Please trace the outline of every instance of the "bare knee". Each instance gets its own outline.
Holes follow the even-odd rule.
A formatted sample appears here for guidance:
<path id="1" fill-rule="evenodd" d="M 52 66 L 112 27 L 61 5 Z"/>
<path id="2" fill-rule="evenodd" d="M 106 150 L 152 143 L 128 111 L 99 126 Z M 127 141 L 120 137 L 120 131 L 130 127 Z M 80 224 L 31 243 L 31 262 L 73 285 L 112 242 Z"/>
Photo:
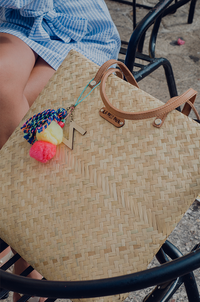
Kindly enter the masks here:
<path id="1" fill-rule="evenodd" d="M 11 95 L 22 95 L 36 61 L 38 55 L 24 42 L 18 38 L 13 35 L 4 33 L 0 33 L 0 97 L 4 98 Z"/>

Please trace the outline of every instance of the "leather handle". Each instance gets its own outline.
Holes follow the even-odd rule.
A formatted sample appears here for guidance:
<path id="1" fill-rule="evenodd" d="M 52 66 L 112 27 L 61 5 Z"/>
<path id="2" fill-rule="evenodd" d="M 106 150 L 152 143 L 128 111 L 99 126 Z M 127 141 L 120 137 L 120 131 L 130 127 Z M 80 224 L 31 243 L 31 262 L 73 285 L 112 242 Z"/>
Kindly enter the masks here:
<path id="1" fill-rule="evenodd" d="M 184 93 L 180 96 L 170 99 L 168 102 L 161 106 L 157 108 L 145 111 L 139 112 L 133 113 L 135 112 L 128 112 L 122 111 L 114 107 L 109 101 L 105 91 L 105 86 L 107 78 L 113 73 L 114 69 L 112 68 L 103 73 L 102 80 L 101 78 L 100 91 L 101 97 L 107 109 L 113 114 L 121 118 L 132 120 L 137 120 L 151 118 L 153 117 L 165 119 L 168 113 L 180 106 L 188 101 L 192 103 L 193 104 L 195 100 L 197 93 L 196 91 L 191 88 Z M 129 77 L 126 77 L 128 81 L 129 81 Z M 131 76 L 133 78 L 132 73 Z M 120 67 L 122 70 L 121 66 Z M 156 126 L 158 125 L 153 125 Z"/>
<path id="2" fill-rule="evenodd" d="M 139 87 L 135 79 L 132 74 L 126 66 L 125 64 L 119 61 L 112 59 L 107 61 L 106 61 L 99 69 L 93 80 L 89 85 L 92 88 L 98 84 L 101 80 L 103 75 L 108 71 L 110 67 L 116 64 L 118 65 L 121 71 L 126 78 L 129 83 L 139 88 Z M 119 69 L 116 69 L 115 71 L 118 75 L 119 73 Z"/>

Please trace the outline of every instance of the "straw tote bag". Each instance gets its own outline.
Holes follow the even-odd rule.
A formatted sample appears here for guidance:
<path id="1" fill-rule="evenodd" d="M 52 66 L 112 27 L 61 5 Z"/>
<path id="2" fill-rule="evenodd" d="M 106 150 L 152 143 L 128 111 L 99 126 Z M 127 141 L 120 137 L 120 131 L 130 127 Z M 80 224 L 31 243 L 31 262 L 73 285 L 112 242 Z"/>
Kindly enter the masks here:
<path id="1" fill-rule="evenodd" d="M 99 67 L 75 51 L 71 51 L 61 66 L 39 96 L 21 123 L 0 151 L 0 183 L 1 187 L 0 200 L 1 213 L 0 226 L 0 237 L 10 245 L 29 263 L 48 280 L 85 280 L 98 279 L 123 275 L 145 269 L 153 257 L 200 191 L 200 148 L 199 143 L 200 125 L 187 116 L 196 96 L 196 92 L 190 88 L 183 96 L 172 99 L 165 104 L 139 89 L 136 82 L 121 63 L 119 64 L 129 83 L 112 74 L 115 69 L 108 69 L 115 61 L 108 62 L 99 71 Z M 47 109 L 66 108 L 74 104 L 86 86 L 93 79 L 89 86 L 94 87 L 101 79 L 101 83 L 75 108 L 73 116 L 74 122 L 86 131 L 85 135 L 74 129 L 73 150 L 62 143 L 57 146 L 56 155 L 45 164 L 37 161 L 29 156 L 30 144 L 24 139 L 21 127 L 32 116 Z M 102 298 L 86 299 L 90 301 L 112 301 L 124 299 L 126 295 Z M 64 128 L 64 136 L 68 141 L 70 134 L 69 122 Z M 183 114 L 174 109 L 186 101 L 190 101 L 184 107 Z M 88 86 L 86 93 L 92 90 Z"/>

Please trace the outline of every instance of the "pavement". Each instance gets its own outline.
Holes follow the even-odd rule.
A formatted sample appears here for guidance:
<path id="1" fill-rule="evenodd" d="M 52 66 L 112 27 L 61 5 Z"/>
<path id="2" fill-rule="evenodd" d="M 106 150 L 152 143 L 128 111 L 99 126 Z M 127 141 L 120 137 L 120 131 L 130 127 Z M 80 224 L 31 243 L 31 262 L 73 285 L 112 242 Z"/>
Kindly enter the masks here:
<path id="1" fill-rule="evenodd" d="M 197 1 L 193 23 L 187 24 L 189 4 L 187 4 L 177 10 L 176 14 L 169 15 L 162 19 L 156 45 L 156 57 L 164 57 L 168 59 L 172 66 L 179 95 L 191 87 L 196 90 L 199 94 L 196 101 L 196 107 L 200 115 L 200 1 Z M 200 242 L 200 202 L 195 200 L 175 229 L 171 234 L 168 239 L 178 247 L 183 254 L 187 254 L 192 249 L 194 245 Z M 118 29 L 121 39 L 128 41 L 131 35 L 133 26 L 132 23 L 132 10 L 131 6 L 117 3 L 110 0 L 106 0 L 110 13 Z M 169 94 L 163 68 L 161 67 L 141 81 L 139 83 L 140 88 L 164 102 L 169 99 Z M 130 293 L 124 302 L 142 302 L 144 297 L 152 289 L 148 289 Z M 170 302 L 183 302 L 188 301 L 186 295 L 183 285 L 171 298 Z M 137 8 L 137 22 L 147 13 L 147 9 Z M 144 4 L 152 6 L 156 4 L 156 0 L 137 0 L 138 3 Z M 200 290 L 200 271 L 199 269 L 194 272 L 199 290 Z M 180 38 L 185 41 L 185 44 L 180 46 L 175 43 Z M 149 266 L 149 268 L 158 264 L 154 258 Z M 12 294 L 11 292 L 6 302 L 12 302 Z M 145 50 L 148 51 L 148 45 L 145 45 Z M 68 302 L 71 300 L 56 300 Z M 148 32 L 147 41 L 149 36 Z"/>

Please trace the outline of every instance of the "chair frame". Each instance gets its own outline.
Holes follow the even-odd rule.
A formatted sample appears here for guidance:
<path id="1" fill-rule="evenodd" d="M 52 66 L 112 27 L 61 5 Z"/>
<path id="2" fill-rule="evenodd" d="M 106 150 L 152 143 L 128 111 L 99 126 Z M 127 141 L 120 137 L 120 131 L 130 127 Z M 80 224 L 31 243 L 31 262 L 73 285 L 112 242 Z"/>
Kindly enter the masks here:
<path id="1" fill-rule="evenodd" d="M 189 11 L 187 23 L 190 24 L 193 22 L 194 13 L 197 0 L 175 0 L 175 3 L 167 10 L 165 15 L 175 13 L 178 8 L 182 6 L 191 1 Z M 123 4 L 132 6 L 133 10 L 133 31 L 135 28 L 137 23 L 136 20 L 136 7 L 138 7 L 148 9 L 152 9 L 153 7 L 151 6 L 138 3 L 136 3 L 136 0 L 132 0 L 132 2 L 124 0 L 112 0 L 110 1 L 117 2 Z"/>
<path id="2" fill-rule="evenodd" d="M 195 279 L 192 271 L 200 267 L 200 244 L 196 245 L 189 254 L 183 256 L 179 250 L 171 243 L 167 240 L 159 251 L 156 256 L 161 265 L 161 266 L 156 267 L 139 272 L 122 276 L 97 280 L 81 281 L 52 281 L 31 279 L 25 277 L 34 269 L 30 266 L 19 276 L 18 276 L 5 271 L 21 257 L 17 254 L 15 255 L 0 268 L 0 282 L 1 286 L 0 295 L 0 299 L 4 298 L 10 291 L 20 292 L 23 296 L 17 301 L 22 302 L 26 301 L 32 296 L 45 297 L 49 297 L 48 302 L 53 301 L 58 298 L 66 298 L 70 299 L 89 298 L 99 297 L 120 294 L 138 290 L 152 286 L 157 286 L 143 301 L 148 302 L 165 302 L 169 300 L 180 286 L 184 283 L 189 302 L 200 302 L 199 294 Z M 6 243 L 1 240 L 0 248 L 0 252 L 7 247 Z M 169 257 L 174 260 L 169 261 Z"/>
<path id="3" fill-rule="evenodd" d="M 155 6 L 154 8 L 150 10 L 144 18 L 139 22 L 134 30 L 128 43 L 123 41 L 122 42 L 126 47 L 121 47 L 120 52 L 121 54 L 125 55 L 125 60 L 122 60 L 132 73 L 135 78 L 138 82 L 154 71 L 161 66 L 163 66 L 168 86 L 169 92 L 171 98 L 178 95 L 174 76 L 171 64 L 166 58 L 155 58 L 155 46 L 157 35 L 162 17 L 163 14 L 173 0 L 160 0 Z M 149 43 L 149 55 L 142 54 L 145 37 L 146 32 L 153 23 L 153 27 Z M 149 63 L 147 65 L 139 64 L 135 63 L 135 58 L 141 59 Z M 134 66 L 138 67 L 141 69 L 137 71 L 133 70 Z"/>
<path id="4" fill-rule="evenodd" d="M 122 41 L 122 46 L 120 50 L 120 53 L 125 56 L 125 60 L 121 59 L 126 65 L 132 73 L 137 81 L 138 82 L 150 74 L 161 66 L 163 66 L 166 78 L 170 96 L 171 98 L 178 95 L 174 76 L 173 72 L 172 67 L 168 59 L 162 57 L 157 59 L 155 56 L 155 49 L 157 36 L 162 18 L 168 15 L 173 13 L 180 7 L 191 1 L 188 19 L 188 23 L 192 23 L 193 19 L 196 2 L 198 0 L 175 0 L 175 4 L 172 4 L 173 0 L 160 0 L 147 14 L 138 24 L 133 25 L 134 29 L 129 42 Z M 149 43 L 149 55 L 143 54 L 143 47 L 146 33 L 149 28 L 153 23 L 153 27 Z M 118 2 L 131 5 L 133 6 L 133 15 L 135 14 L 135 7 L 140 5 L 135 3 L 135 0 L 131 3 L 131 2 L 120 0 L 111 0 Z M 134 60 L 139 59 L 148 63 L 146 64 L 139 64 Z M 138 67 L 140 69 L 134 72 L 134 67 Z M 137 16 L 133 16 L 133 20 Z"/>

